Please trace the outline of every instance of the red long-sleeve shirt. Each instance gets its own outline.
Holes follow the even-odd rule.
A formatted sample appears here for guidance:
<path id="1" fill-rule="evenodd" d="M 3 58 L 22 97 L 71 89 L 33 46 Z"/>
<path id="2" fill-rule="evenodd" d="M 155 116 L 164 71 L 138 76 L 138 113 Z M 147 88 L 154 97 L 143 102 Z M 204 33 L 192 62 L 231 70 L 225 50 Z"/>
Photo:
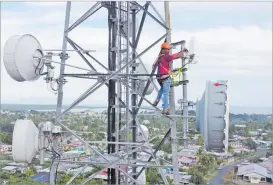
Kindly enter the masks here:
<path id="1" fill-rule="evenodd" d="M 178 52 L 180 53 L 170 54 L 161 54 L 158 59 L 158 61 L 153 65 L 157 65 L 158 69 L 158 72 L 157 72 L 159 76 L 158 78 L 162 78 L 163 79 L 168 77 L 170 73 L 170 64 L 173 60 L 181 58 L 183 54 L 183 52 Z"/>

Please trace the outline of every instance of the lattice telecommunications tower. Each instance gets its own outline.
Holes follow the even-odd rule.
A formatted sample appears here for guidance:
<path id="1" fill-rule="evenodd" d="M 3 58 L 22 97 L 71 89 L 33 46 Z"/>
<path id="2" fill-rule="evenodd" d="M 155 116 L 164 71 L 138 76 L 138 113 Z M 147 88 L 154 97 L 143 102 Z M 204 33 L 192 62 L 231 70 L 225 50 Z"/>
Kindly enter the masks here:
<path id="1" fill-rule="evenodd" d="M 31 162 L 36 153 L 40 152 L 41 165 L 43 164 L 44 152 L 50 152 L 53 158 L 50 173 L 50 184 L 56 184 L 57 169 L 59 164 L 68 163 L 74 163 L 82 166 L 66 184 L 71 184 L 75 179 L 87 166 L 91 165 L 98 170 L 88 177 L 82 184 L 86 184 L 107 168 L 108 184 L 145 184 L 145 168 L 157 168 L 164 184 L 169 184 L 162 169 L 168 167 L 173 168 L 174 184 L 179 184 L 178 173 L 178 166 L 176 162 L 177 144 L 176 128 L 175 115 L 166 116 L 171 122 L 170 128 L 161 142 L 154 150 L 149 142 L 154 138 L 149 138 L 149 132 L 146 126 L 140 124 L 137 116 L 144 100 L 151 105 L 153 104 L 144 96 L 151 94 L 157 88 L 153 80 L 156 76 L 154 67 L 152 71 L 148 72 L 140 57 L 158 43 L 167 41 L 167 35 L 170 39 L 169 19 L 164 20 L 151 2 L 147 2 L 142 5 L 137 2 L 128 2 L 102 1 L 97 2 L 74 23 L 70 25 L 70 16 L 71 2 L 67 2 L 63 39 L 63 47 L 59 50 L 43 50 L 41 45 L 35 37 L 28 34 L 21 36 L 11 36 L 5 44 L 3 59 L 5 67 L 10 77 L 19 82 L 38 80 L 42 76 L 51 89 L 58 93 L 56 113 L 56 119 L 55 123 L 47 122 L 40 123 L 36 127 L 31 120 L 16 120 L 13 136 L 13 157 L 16 162 Z M 86 141 L 64 123 L 63 116 L 102 86 L 108 86 L 107 133 L 107 142 L 101 141 Z M 101 8 L 106 8 L 108 12 L 108 66 L 102 63 L 91 55 L 92 50 L 86 50 L 69 37 L 69 33 Z M 87 78 L 94 82 L 86 91 L 67 108 L 63 112 L 63 85 L 70 82 L 65 79 L 69 77 Z M 68 158 L 63 153 L 59 137 L 63 133 L 62 128 L 78 139 L 88 148 L 85 156 L 81 156 L 81 160 Z M 137 52 L 143 26 L 148 15 L 167 31 L 148 47 L 141 52 Z M 183 86 L 183 105 L 187 104 L 186 89 L 188 81 L 186 77 L 186 65 L 196 62 L 196 57 L 193 51 L 189 49 L 188 55 L 181 57 L 183 67 L 173 70 L 174 74 L 182 71 L 184 79 L 177 84 Z M 169 163 L 157 157 L 157 153 L 160 147 L 169 136 L 171 138 L 173 153 L 173 162 Z M 87 65 L 88 69 L 66 64 L 69 59 L 69 52 L 76 52 Z M 71 74 L 65 73 L 65 66 L 81 69 L 89 72 L 85 73 Z M 93 143 L 101 143 L 106 144 L 108 153 L 104 153 L 95 148 Z M 171 43 L 172 48 L 178 47 L 185 48 L 186 41 Z M 149 161 L 144 161 L 138 157 L 141 152 L 151 155 Z M 60 64 L 60 69 L 59 77 L 55 77 L 53 64 Z M 183 123 L 187 125 L 187 110 L 186 105 L 182 116 Z M 99 72 L 92 64 L 96 63 L 108 72 L 105 73 Z M 136 15 L 142 13 L 142 17 L 139 26 L 136 22 Z M 165 15 L 169 17 L 168 2 L 165 2 Z M 67 44 L 71 45 L 74 50 L 67 50 Z M 60 62 L 52 59 L 56 56 L 60 57 Z M 152 14 L 149 9 L 153 9 L 156 15 Z M 185 131 L 185 135 L 188 127 L 185 125 Z M 161 110 L 154 107 L 157 112 Z M 57 88 L 53 85 L 57 83 Z M 127 137 L 131 134 L 131 138 Z"/>

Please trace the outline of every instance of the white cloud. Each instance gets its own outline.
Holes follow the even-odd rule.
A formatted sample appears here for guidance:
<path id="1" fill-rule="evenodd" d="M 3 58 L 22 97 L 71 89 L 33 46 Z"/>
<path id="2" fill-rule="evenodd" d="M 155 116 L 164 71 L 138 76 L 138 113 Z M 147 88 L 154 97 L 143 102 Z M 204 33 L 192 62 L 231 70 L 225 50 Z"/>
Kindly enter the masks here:
<path id="1" fill-rule="evenodd" d="M 272 10 L 272 7 L 270 2 L 174 2 L 169 4 L 172 11 L 179 12 L 189 11 L 187 12 L 195 11 L 199 11 L 203 13 L 208 12 L 231 12 L 229 11 L 236 12 L 246 13 L 245 12 L 257 11 Z"/>
<path id="2" fill-rule="evenodd" d="M 210 80 L 227 79 L 231 81 L 230 85 L 231 101 L 232 105 L 258 105 L 263 104 L 271 106 L 272 86 L 272 75 L 271 71 L 272 65 L 272 31 L 269 29 L 263 29 L 253 25 L 241 27 L 218 27 L 194 32 L 185 30 L 179 30 L 173 27 L 172 34 L 173 41 L 184 39 L 187 40 L 194 36 L 197 38 L 198 48 L 200 59 L 199 63 L 192 66 L 188 74 L 190 80 L 189 89 L 189 99 L 194 100 L 201 97 L 205 87 L 206 80 Z M 62 39 L 64 16 L 65 9 L 58 7 L 62 11 L 56 12 L 52 5 L 52 9 L 48 9 L 32 15 L 31 10 L 22 18 L 19 11 L 15 14 L 6 11 L 2 17 L 1 46 L 2 50 L 5 42 L 11 35 L 20 34 L 31 33 L 37 37 L 42 45 L 42 47 L 47 49 L 51 48 L 58 49 L 62 48 Z M 47 91 L 46 85 L 42 78 L 35 82 L 29 82 L 19 83 L 12 80 L 7 74 L 1 61 L 1 94 L 2 102 L 41 103 L 52 103 L 56 102 L 56 96 Z M 95 25 L 91 27 L 79 27 L 74 30 L 69 35 L 74 41 L 85 49 L 96 49 L 98 52 L 92 54 L 107 67 L 107 52 L 108 32 L 107 28 L 97 28 Z M 64 86 L 64 103 L 69 104 L 95 82 L 93 81 L 68 78 L 69 82 Z M 143 34 L 139 46 L 139 53 L 148 46 L 160 36 L 164 35 L 164 31 L 160 26 L 155 27 L 153 22 L 149 21 L 144 26 Z M 82 103 L 85 104 L 107 104 L 107 90 L 104 86 Z M 151 66 L 158 52 L 160 44 L 157 44 L 155 48 L 145 54 L 142 58 L 147 68 L 151 71 Z M 84 61 L 75 53 L 71 53 L 67 63 L 88 68 Z M 66 67 L 66 73 L 77 73 L 82 71 Z M 176 97 L 181 99 L 182 93 L 181 89 L 179 86 L 176 90 Z M 81 10 L 75 11 L 72 17 L 80 17 Z M 106 20 L 106 16 L 102 12 L 98 15 L 104 15 L 96 18 Z M 155 92 L 147 98 L 152 101 L 155 96 Z M 175 61 L 175 67 L 180 67 L 180 61 Z M 101 72 L 103 70 L 98 65 L 92 62 Z M 256 79 L 262 79 L 262 83 L 258 84 Z M 55 73 L 59 73 L 59 68 L 57 68 Z M 37 6 L 34 4 L 27 4 L 30 6 Z M 86 10 L 90 7 L 82 7 Z M 46 26 L 54 23 L 54 26 Z M 88 24 L 93 22 L 89 20 Z M 57 57 L 53 60 L 59 60 Z M 41 15 L 40 19 L 37 15 Z M 245 93 L 243 97 L 241 93 Z"/>

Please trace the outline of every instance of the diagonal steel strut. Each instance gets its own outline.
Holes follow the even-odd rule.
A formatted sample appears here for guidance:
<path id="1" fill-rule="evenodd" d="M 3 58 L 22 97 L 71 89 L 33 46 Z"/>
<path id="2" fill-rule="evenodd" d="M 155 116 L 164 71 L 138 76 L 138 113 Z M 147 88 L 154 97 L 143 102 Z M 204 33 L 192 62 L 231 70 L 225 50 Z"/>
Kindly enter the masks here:
<path id="1" fill-rule="evenodd" d="M 130 64 L 135 60 L 145 53 L 161 40 L 168 34 L 165 34 L 155 42 L 152 44 L 142 52 L 135 58 L 133 59 L 118 70 L 111 75 L 106 79 L 99 85 L 98 86 L 99 82 L 97 82 L 94 84 L 83 94 L 75 101 L 65 110 L 55 119 L 58 119 L 70 110 L 75 106 L 85 99 L 86 98 L 96 90 L 103 85 L 109 80 L 117 73 L 118 73 L 122 70 L 128 65 Z M 72 131 L 70 129 L 60 122 L 56 122 L 62 126 L 76 137 L 81 141 L 89 146 L 91 146 L 90 145 L 78 136 Z M 109 161 L 101 154 L 95 149 L 91 147 L 97 154 L 101 156 L 107 161 Z"/>
<path id="2" fill-rule="evenodd" d="M 70 32 L 71 31 L 80 24 L 93 14 L 99 10 L 99 9 L 103 7 L 100 5 L 101 3 L 100 1 L 98 2 L 94 5 L 83 15 L 74 23 L 68 28 L 64 31 L 66 32 Z"/>
<path id="3" fill-rule="evenodd" d="M 110 70 L 95 58 L 87 52 L 86 51 L 86 55 L 87 55 L 91 58 L 96 62 L 107 71 L 108 71 Z M 79 46 L 79 45 L 69 38 L 66 39 L 70 42 L 68 43 L 72 42 L 70 43 L 72 44 L 81 50 L 83 50 L 83 48 Z M 87 60 L 88 61 L 84 56 L 82 53 L 78 52 L 77 53 L 86 61 Z M 94 66 L 92 69 L 95 70 Z"/>

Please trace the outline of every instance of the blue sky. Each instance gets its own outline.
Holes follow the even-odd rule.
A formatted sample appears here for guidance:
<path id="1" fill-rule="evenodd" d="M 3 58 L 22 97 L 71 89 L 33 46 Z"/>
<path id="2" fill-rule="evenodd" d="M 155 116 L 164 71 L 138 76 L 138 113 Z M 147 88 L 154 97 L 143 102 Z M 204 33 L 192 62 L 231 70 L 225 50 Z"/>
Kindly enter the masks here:
<path id="1" fill-rule="evenodd" d="M 199 43 L 200 58 L 201 60 L 198 64 L 192 67 L 189 73 L 190 82 L 189 87 L 189 98 L 193 100 L 200 98 L 204 90 L 206 80 L 218 80 L 225 79 L 230 80 L 230 87 L 231 105 L 238 106 L 272 106 L 272 4 L 269 2 L 239 2 L 229 3 L 221 2 L 215 3 L 209 2 L 205 3 L 189 2 L 174 2 L 170 3 L 171 13 L 172 37 L 174 41 L 184 39 L 189 39 L 192 35 L 196 36 Z M 65 3 L 13 2 L 2 2 L 1 11 L 2 9 L 1 47 L 3 48 L 4 43 L 12 34 L 21 34 L 30 33 L 38 37 L 43 48 L 52 48 L 61 47 L 65 10 Z M 2 64 L 1 74 L 2 82 L 2 102 L 11 103 L 25 102 L 26 103 L 45 102 L 56 103 L 56 96 L 51 93 L 47 92 L 46 86 L 42 79 L 34 83 L 20 83 L 12 81 L 7 75 Z M 97 14 L 71 33 L 71 37 L 84 46 L 94 49 L 95 46 L 99 52 L 95 56 L 102 61 L 107 62 L 107 54 L 100 54 L 107 51 L 107 19 L 106 10 L 101 9 Z M 147 17 L 140 43 L 140 51 L 151 43 L 155 39 L 164 34 L 164 30 L 154 22 L 151 18 Z M 67 92 L 64 101 L 68 103 L 73 101 L 77 97 L 87 88 L 84 83 L 71 80 L 71 85 L 67 85 Z M 71 23 L 91 7 L 92 3 L 72 3 Z M 155 48 L 143 57 L 146 67 L 149 68 L 159 48 Z M 164 15 L 163 8 L 163 2 L 156 2 L 155 5 L 162 16 Z M 96 101 L 98 103 L 105 101 L 104 99 L 94 98 L 95 95 L 89 98 L 90 102 Z M 16 93 L 16 88 L 26 89 L 24 93 Z M 177 99 L 181 96 L 181 89 L 176 89 Z M 78 59 L 76 55 L 71 54 L 72 58 L 71 63 Z M 29 95 L 35 88 L 35 95 Z M 148 97 L 152 101 L 155 94 Z M 98 91 L 99 94 L 106 90 Z"/>
<path id="2" fill-rule="evenodd" d="M 249 2 L 244 4 L 241 9 L 231 9 L 231 6 L 237 7 L 236 2 L 230 3 L 219 2 L 218 4 L 220 7 L 222 3 L 223 8 L 208 9 L 206 10 L 203 9 L 199 11 L 197 10 L 199 9 L 191 8 L 196 11 L 193 11 L 185 9 L 181 9 L 181 16 L 178 18 L 174 18 L 172 22 L 173 24 L 185 29 L 205 29 L 214 27 L 225 26 L 231 26 L 235 27 L 254 24 L 262 27 L 266 26 L 264 23 L 271 22 L 272 18 L 272 7 L 270 3 L 259 3 L 255 2 L 253 3 Z M 247 10 L 247 5 L 254 6 L 258 7 L 255 9 Z M 207 5 L 216 3 L 208 2 L 206 3 L 201 3 Z M 225 11 L 225 4 L 227 9 Z M 186 25 L 181 24 L 182 22 Z M 245 8 L 245 10 L 242 9 Z"/>
<path id="3" fill-rule="evenodd" d="M 227 2 L 206 2 L 202 3 L 197 3 L 201 6 L 204 5 L 209 6 L 212 4 L 222 7 L 213 9 L 212 8 L 206 9 L 194 8 L 195 4 L 189 9 L 183 8 L 183 5 L 179 12 L 180 14 L 177 18 L 177 10 L 172 13 L 174 15 L 172 18 L 172 26 L 178 29 L 205 29 L 222 26 L 231 26 L 238 27 L 246 25 L 256 25 L 265 28 L 272 27 L 272 24 L 269 25 L 268 23 L 272 22 L 272 7 L 271 2 L 246 2 L 241 5 L 239 9 L 233 8 L 232 10 L 231 6 L 236 7 L 240 2 L 229 3 Z M 2 10 L 12 12 L 22 12 L 29 11 L 34 12 L 45 11 L 49 6 L 36 6 L 36 7 L 28 5 L 24 2 L 2 2 Z M 170 7 L 184 4 L 181 2 L 172 2 Z M 99 21 L 93 24 L 97 26 L 102 26 L 101 22 Z M 248 11 L 248 6 L 255 7 Z M 62 10 L 65 6 L 64 5 L 60 7 Z M 192 3 L 187 3 L 188 7 Z M 158 2 L 155 4 L 159 4 Z"/>

